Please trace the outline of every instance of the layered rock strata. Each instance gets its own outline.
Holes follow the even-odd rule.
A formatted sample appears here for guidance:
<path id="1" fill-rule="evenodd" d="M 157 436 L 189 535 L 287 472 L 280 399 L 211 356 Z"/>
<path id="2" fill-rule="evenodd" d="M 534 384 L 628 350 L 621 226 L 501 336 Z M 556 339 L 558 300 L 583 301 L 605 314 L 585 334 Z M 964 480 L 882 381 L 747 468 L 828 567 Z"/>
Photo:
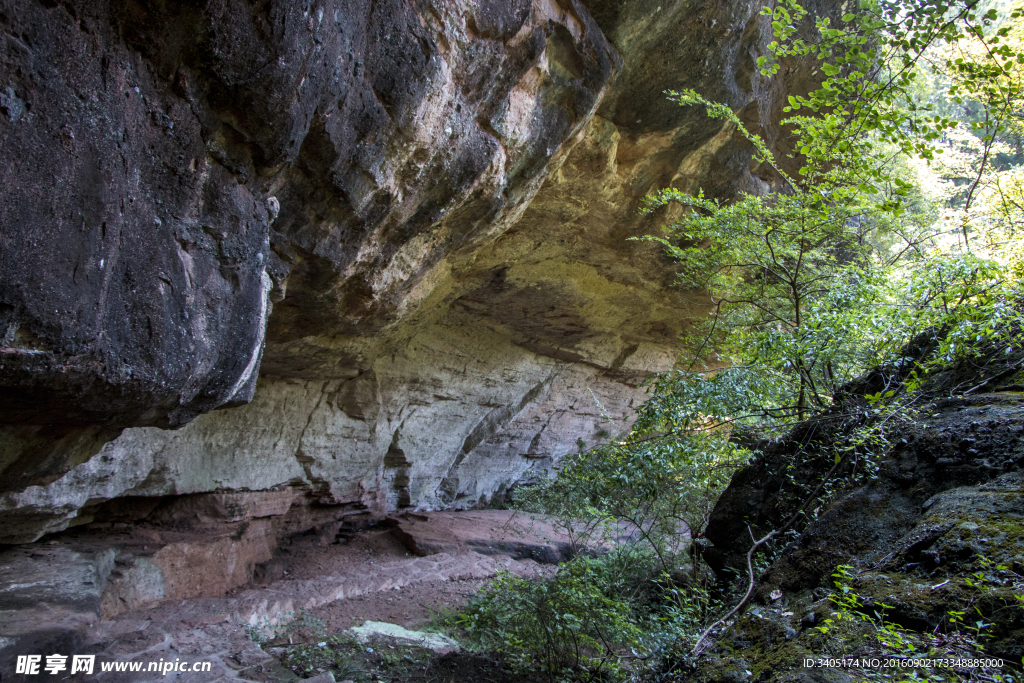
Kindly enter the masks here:
<path id="1" fill-rule="evenodd" d="M 685 1 L 620 3 L 564 1 L 365 3 L 349 0 L 253 5 L 222 0 L 201 5 L 104 0 L 52 3 L 3 0 L 3 171 L 0 301 L 0 518 L 5 520 L 0 542 L 25 542 L 73 524 L 110 521 L 104 501 L 232 491 L 300 490 L 304 501 L 372 509 L 467 507 L 550 468 L 562 454 L 616 435 L 644 395 L 641 379 L 672 364 L 679 332 L 706 311 L 701 294 L 671 289 L 671 267 L 652 244 L 626 240 L 652 232 L 670 215 L 641 216 L 637 210 L 647 191 L 671 185 L 720 197 L 771 188 L 772 176 L 752 163 L 749 147 L 733 128 L 664 101 L 663 90 L 690 86 L 733 107 L 774 143 L 784 93 L 805 88 L 810 71 L 789 64 L 778 79 L 762 80 L 753 68 L 767 35 L 754 3 Z"/>
<path id="2" fill-rule="evenodd" d="M 0 596 L 0 674 L 17 679 L 17 655 L 45 653 L 85 654 L 96 656 L 92 680 L 124 680 L 125 672 L 104 671 L 103 664 L 145 661 L 143 670 L 129 677 L 136 681 L 164 680 L 166 672 L 147 670 L 149 661 L 199 660 L 210 664 L 205 680 L 282 681 L 298 680 L 253 641 L 268 638 L 300 615 L 358 598 L 449 585 L 493 579 L 501 570 L 528 577 L 549 571 L 529 557 L 518 557 L 462 544 L 421 558 L 376 543 L 387 531 L 337 535 L 339 524 L 328 524 L 285 542 L 283 554 L 260 569 L 282 566 L 294 571 L 265 572 L 260 582 L 244 586 L 237 580 L 239 572 L 224 573 L 225 560 L 238 567 L 260 559 L 253 525 L 232 537 L 215 535 L 208 526 L 202 539 L 183 544 L 186 532 L 157 531 L 153 525 L 128 525 L 72 535 L 41 545 L 0 550 L 0 577 L 5 587 Z M 486 511 L 490 524 L 502 524 L 519 539 L 518 550 L 529 556 L 565 539 L 545 524 L 503 511 Z M 311 579 L 304 568 L 313 563 L 327 570 Z M 241 502 L 237 497 L 219 500 L 220 505 Z M 161 533 L 167 545 L 157 550 Z M 198 514 L 201 508 L 190 505 L 189 511 Z M 226 588 L 239 588 L 224 598 Z"/>

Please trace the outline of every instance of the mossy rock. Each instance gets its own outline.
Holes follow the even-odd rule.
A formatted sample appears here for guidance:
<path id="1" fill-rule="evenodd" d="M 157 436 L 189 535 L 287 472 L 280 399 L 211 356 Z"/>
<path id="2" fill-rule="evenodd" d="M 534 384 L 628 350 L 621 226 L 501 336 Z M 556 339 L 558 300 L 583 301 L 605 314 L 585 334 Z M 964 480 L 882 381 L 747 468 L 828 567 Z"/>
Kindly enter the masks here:
<path id="1" fill-rule="evenodd" d="M 987 396 L 944 400 L 928 408 L 924 418 L 909 427 L 881 465 L 878 478 L 858 488 L 843 489 L 797 537 L 784 540 L 770 550 L 776 559 L 757 582 L 752 604 L 725 629 L 695 669 L 692 680 L 721 683 L 743 681 L 766 683 L 801 681 L 821 683 L 869 679 L 857 670 L 806 668 L 803 660 L 886 653 L 883 624 L 920 651 L 944 647 L 943 642 L 962 642 L 967 651 L 1001 657 L 1018 668 L 1024 653 L 1024 603 L 1016 597 L 1024 592 L 1024 395 L 1003 392 Z M 759 535 L 772 528 L 780 515 L 764 511 L 779 503 L 770 487 L 777 485 L 787 458 L 775 452 L 741 477 L 731 495 L 724 496 L 714 514 L 721 528 L 710 534 L 723 558 L 740 558 L 749 546 L 748 523 Z M 838 565 L 849 565 L 846 588 L 859 599 L 858 607 L 844 611 L 825 595 L 839 592 L 832 577 Z M 972 631 L 981 620 L 981 636 Z"/>

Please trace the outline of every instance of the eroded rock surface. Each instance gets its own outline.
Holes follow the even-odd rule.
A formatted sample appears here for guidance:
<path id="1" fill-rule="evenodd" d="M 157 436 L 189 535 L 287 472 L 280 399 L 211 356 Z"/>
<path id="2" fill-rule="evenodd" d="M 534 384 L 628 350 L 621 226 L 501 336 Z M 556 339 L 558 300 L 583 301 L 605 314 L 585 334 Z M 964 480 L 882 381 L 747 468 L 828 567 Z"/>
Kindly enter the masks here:
<path id="1" fill-rule="evenodd" d="M 373 509 L 469 507 L 549 470 L 563 453 L 615 436 L 643 397 L 642 378 L 672 365 L 679 331 L 707 312 L 701 294 L 671 289 L 671 268 L 653 244 L 627 240 L 653 232 L 672 214 L 641 216 L 636 210 L 647 191 L 671 185 L 727 199 L 738 191 L 769 191 L 772 174 L 751 164 L 751 148 L 733 128 L 664 101 L 662 90 L 689 86 L 729 104 L 775 144 L 780 103 L 788 91 L 806 89 L 813 75 L 796 63 L 768 81 L 752 69 L 767 35 L 755 3 L 688 1 L 619 3 L 540 0 L 500 3 L 441 0 L 383 3 L 337 0 L 252 6 L 228 0 L 200 5 L 91 0 L 53 4 L 3 0 L 3 155 L 2 253 L 0 375 L 0 542 L 27 542 L 74 524 L 110 521 L 103 501 L 292 487 L 319 503 Z"/>
<path id="2" fill-rule="evenodd" d="M 398 308 L 416 306 L 412 291 L 425 270 L 451 250 L 503 229 L 502 215 L 522 207 L 536 190 L 549 163 L 590 117 L 617 55 L 581 7 L 445 3 L 383 6 L 341 2 L 256 8 L 228 3 L 201 7 L 93 2 L 48 5 L 17 1 L 4 4 L 6 85 L 21 107 L 8 106 L 4 120 L 3 287 L 3 409 L 5 422 L 177 426 L 217 406 L 251 399 L 263 344 L 273 277 L 278 300 L 291 287 L 271 334 L 293 338 L 386 326 Z"/>
<path id="3" fill-rule="evenodd" d="M 154 525 L 127 525 L 61 535 L 54 542 L 0 550 L 0 617 L 0 675 L 13 675 L 16 655 L 41 653 L 95 654 L 95 674 L 70 680 L 164 681 L 165 671 L 147 670 L 150 661 L 208 662 L 211 668 L 200 676 L 188 671 L 184 680 L 240 680 L 257 682 L 295 680 L 258 642 L 265 642 L 302 615 L 324 615 L 324 611 L 354 612 L 358 600 L 388 602 L 401 597 L 430 603 L 453 589 L 474 590 L 502 570 L 528 577 L 546 571 L 533 560 L 477 553 L 466 547 L 425 557 L 410 556 L 387 530 L 366 531 L 337 522 L 320 525 L 314 533 L 286 537 L 277 559 L 285 569 L 278 571 L 258 553 L 243 553 L 255 535 L 268 532 L 252 524 L 236 528 L 234 534 L 218 533 L 210 526 L 172 532 Z M 238 581 L 234 567 L 263 563 L 261 581 Z M 103 664 L 143 662 L 142 672 L 102 671 Z M 550 527 L 527 527 L 540 534 L 539 544 L 557 540 Z M 204 501 L 189 510 L 204 510 L 226 501 Z M 338 629 L 355 625 L 350 615 Z"/>
<path id="4" fill-rule="evenodd" d="M 584 549 L 574 546 L 572 537 L 552 519 L 515 511 L 499 510 L 480 510 L 460 512 L 432 512 L 428 514 L 406 513 L 389 517 L 386 521 L 393 537 L 412 553 L 418 556 L 426 556 L 442 552 L 453 553 L 471 551 L 487 555 L 507 555 L 515 559 L 530 559 L 549 564 L 567 561 Z"/>
<path id="5" fill-rule="evenodd" d="M 0 552 L 0 634 L 0 657 L 4 672 L 11 675 L 16 654 L 35 654 L 56 649 L 67 653 L 79 651 L 93 636 L 100 623 L 100 604 L 117 552 L 108 546 L 96 551 L 57 545 L 48 545 L 28 548 L 11 549 Z"/>

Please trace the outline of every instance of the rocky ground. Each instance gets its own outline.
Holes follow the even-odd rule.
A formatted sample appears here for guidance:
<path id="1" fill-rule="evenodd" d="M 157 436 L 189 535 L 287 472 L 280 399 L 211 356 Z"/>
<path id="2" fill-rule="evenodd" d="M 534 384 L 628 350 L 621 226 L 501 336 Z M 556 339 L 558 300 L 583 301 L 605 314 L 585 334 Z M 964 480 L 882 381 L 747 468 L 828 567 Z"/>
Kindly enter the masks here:
<path id="1" fill-rule="evenodd" d="M 529 577 L 552 571 L 551 563 L 570 553 L 569 538 L 542 518 L 508 511 L 492 510 L 406 515 L 329 537 L 315 532 L 295 536 L 281 545 L 273 559 L 257 567 L 252 580 L 219 596 L 156 601 L 139 608 L 120 611 L 108 592 L 114 588 L 121 597 L 130 592 L 122 572 L 120 583 L 110 580 L 121 548 L 111 545 L 103 549 L 97 534 L 66 534 L 44 545 L 15 546 L 0 552 L 0 579 L 5 587 L 0 599 L 3 621 L 0 631 L 4 665 L 14 664 L 16 652 L 96 654 L 96 671 L 92 676 L 63 674 L 73 680 L 135 681 L 242 680 L 258 683 L 299 678 L 280 663 L 283 658 L 304 677 L 320 673 L 308 660 L 294 660 L 305 648 L 330 639 L 332 658 L 348 647 L 366 670 L 387 671 L 390 660 L 372 657 L 346 639 L 337 640 L 339 632 L 367 621 L 382 621 L 414 628 L 426 627 L 462 607 L 475 591 L 501 569 Z M 497 666 L 485 658 L 449 652 L 443 662 L 434 654 L 413 648 L 419 674 L 433 665 L 463 681 Z M 102 663 L 171 661 L 211 662 L 211 673 L 99 672 Z M 123 542 L 131 534 L 105 537 Z M 136 571 L 135 580 L 144 583 L 145 575 Z M 146 585 L 135 585 L 136 592 L 145 592 Z M 152 540 L 152 532 L 136 530 Z M 501 677 L 500 667 L 488 675 Z M 201 571 L 216 571 L 209 563 Z"/>
<path id="2" fill-rule="evenodd" d="M 97 671 L 63 678 L 111 681 L 278 681 L 302 679 L 513 682 L 513 675 L 485 656 L 464 652 L 439 653 L 389 640 L 358 643 L 347 629 L 373 621 L 418 630 L 451 627 L 454 614 L 499 570 L 540 577 L 574 552 L 570 536 L 546 519 L 513 511 L 409 512 L 374 521 L 360 513 L 282 537 L 274 547 L 257 543 L 275 536 L 260 529 L 261 517 L 212 524 L 212 501 L 164 517 L 193 519 L 194 524 L 102 523 L 55 535 L 50 541 L 0 549 L 0 654 L 6 668 L 18 654 L 95 654 Z M 939 398 L 917 406 L 889 437 L 894 447 L 876 461 L 849 462 L 837 471 L 833 451 L 847 429 L 844 416 L 800 426 L 784 439 L 762 445 L 762 455 L 737 475 L 717 505 L 700 553 L 725 581 L 724 600 L 733 602 L 746 587 L 745 556 L 751 538 L 784 526 L 812 483 L 832 472 L 831 493 L 754 559 L 760 572 L 751 601 L 737 617 L 714 630 L 704 656 L 682 678 L 707 682 L 846 681 L 894 677 L 884 666 L 810 668 L 805 662 L 854 657 L 902 662 L 926 653 L 968 660 L 983 655 L 1004 659 L 1004 666 L 959 667 L 954 678 L 985 680 L 1009 673 L 1024 654 L 1024 608 L 1016 596 L 1024 594 L 1024 393 L 1010 390 L 976 396 Z M 99 671 L 104 662 L 209 662 L 208 672 Z M 221 506 L 241 510 L 243 501 L 232 498 Z"/>

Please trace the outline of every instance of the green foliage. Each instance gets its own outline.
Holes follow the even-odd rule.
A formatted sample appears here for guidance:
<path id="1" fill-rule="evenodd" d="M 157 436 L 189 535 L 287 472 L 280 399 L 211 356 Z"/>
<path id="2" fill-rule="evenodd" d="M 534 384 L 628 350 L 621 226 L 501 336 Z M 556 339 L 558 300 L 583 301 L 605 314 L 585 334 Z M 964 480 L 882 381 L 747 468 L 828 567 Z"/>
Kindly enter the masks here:
<path id="1" fill-rule="evenodd" d="M 715 500 L 734 470 L 746 460 L 746 451 L 728 441 L 726 431 L 710 429 L 683 432 L 672 412 L 676 406 L 647 404 L 643 410 L 645 419 L 658 420 L 656 429 L 635 428 L 625 439 L 565 456 L 558 477 L 520 495 L 521 505 L 553 514 L 564 520 L 569 531 L 579 538 L 579 550 L 593 544 L 604 533 L 630 533 L 654 555 L 664 558 L 662 570 L 671 572 L 675 567 L 669 557 L 679 549 L 687 532 L 702 530 Z M 658 419 L 652 414 L 664 407 Z"/>
<path id="2" fill-rule="evenodd" d="M 991 624 L 977 604 L 968 609 L 948 609 L 943 628 L 925 632 L 915 631 L 890 620 L 887 616 L 895 607 L 876 601 L 868 602 L 853 589 L 855 578 L 852 565 L 840 565 L 832 575 L 836 591 L 828 596 L 836 611 L 815 629 L 823 638 L 836 640 L 840 651 L 845 654 L 852 643 L 859 642 L 866 633 L 870 643 L 863 655 L 891 660 L 921 660 L 920 665 L 882 668 L 876 673 L 883 678 L 901 680 L 911 674 L 917 678 L 938 681 L 974 680 L 1013 681 L 1014 675 L 987 663 L 997 661 L 986 654 L 985 644 L 990 638 Z M 1021 577 L 1004 566 L 980 556 L 977 560 L 980 569 L 964 580 L 964 585 L 973 591 L 970 602 L 997 592 L 998 587 L 1015 581 L 1016 590 L 1024 589 Z M 1008 609 L 1021 609 L 1020 605 L 1007 604 L 1006 600 L 997 598 Z M 965 664 L 969 660 L 986 662 L 979 666 Z M 1014 595 L 1015 601 L 1020 602 L 1023 597 Z"/>
<path id="3" fill-rule="evenodd" d="M 437 657 L 430 651 L 422 648 L 396 646 L 384 641 L 373 643 L 369 646 L 360 642 L 347 632 L 330 633 L 325 623 L 304 609 L 295 614 L 282 615 L 283 623 L 272 624 L 265 622 L 258 628 L 249 629 L 251 638 L 261 647 L 278 656 L 283 666 L 304 678 L 313 677 L 325 671 L 332 671 L 336 680 L 352 680 L 358 683 L 396 679 L 406 680 L 424 671 Z M 458 619 L 453 612 L 447 610 L 436 614 L 427 630 L 451 630 Z"/>
<path id="4" fill-rule="evenodd" d="M 836 388 L 865 366 L 856 348 L 861 335 L 840 333 L 857 327 L 857 317 L 843 316 L 870 295 L 875 271 L 867 238 L 890 223 L 888 215 L 869 205 L 848 204 L 823 208 L 815 194 L 798 189 L 789 194 L 761 197 L 747 194 L 728 206 L 669 189 L 648 197 L 646 208 L 650 211 L 675 201 L 693 210 L 681 221 L 666 228 L 667 238 L 654 238 L 680 266 L 682 286 L 709 292 L 715 307 L 708 320 L 697 325 L 690 336 L 691 365 L 713 361 L 758 368 L 784 385 L 765 395 L 773 397 L 761 409 L 802 416 L 809 405 L 822 407 Z M 781 401 L 780 390 L 794 399 Z"/>
<path id="5" fill-rule="evenodd" d="M 445 634 L 452 633 L 456 631 L 460 622 L 461 614 L 457 609 L 442 604 L 437 609 L 429 608 L 430 618 L 428 622 L 418 629 L 422 631 L 433 632 Z"/>
<path id="6" fill-rule="evenodd" d="M 608 676 L 622 674 L 624 658 L 640 645 L 641 630 L 633 618 L 633 608 L 624 592 L 620 576 L 609 559 L 579 557 L 571 562 L 562 564 L 553 578 L 540 581 L 503 573 L 474 600 L 462 623 L 467 630 L 521 671 L 542 673 L 550 682 L 585 676 L 592 678 L 600 672 Z"/>
<path id="7" fill-rule="evenodd" d="M 614 680 L 679 657 L 693 645 L 712 611 L 706 587 L 710 577 L 696 553 L 687 553 L 692 537 L 704 529 L 714 503 L 737 467 L 745 462 L 750 453 L 729 438 L 731 423 L 717 416 L 732 415 L 751 384 L 740 368 L 710 376 L 676 371 L 656 378 L 650 400 L 639 409 L 632 430 L 604 445 L 564 456 L 558 477 L 517 493 L 518 506 L 556 515 L 575 540 L 581 554 L 626 536 L 632 540 L 597 558 L 581 555 L 561 566 L 555 576 L 541 582 L 505 575 L 473 606 L 465 623 L 487 646 L 500 652 L 519 669 L 537 668 L 551 681 L 600 675 Z"/>
<path id="8" fill-rule="evenodd" d="M 668 658 L 676 658 L 693 644 L 711 611 L 706 585 L 710 577 L 696 553 L 687 554 L 691 536 L 702 531 L 717 497 L 750 453 L 729 439 L 729 423 L 715 418 L 734 411 L 726 393 L 709 389 L 731 383 L 733 401 L 751 385 L 738 370 L 709 377 L 692 373 L 671 373 L 655 380 L 661 387 L 672 383 L 674 391 L 658 391 L 640 408 L 632 430 L 607 444 L 565 455 L 557 478 L 517 492 L 517 506 L 558 516 L 582 554 L 626 536 L 632 541 L 596 558 L 583 554 L 560 566 L 555 576 L 542 582 L 505 575 L 473 605 L 464 624 L 488 647 L 501 653 L 520 670 L 535 668 L 553 680 L 601 676 L 616 680 Z"/>
<path id="9" fill-rule="evenodd" d="M 645 671 L 657 669 L 666 658 L 677 659 L 690 649 L 712 607 L 706 590 L 676 571 L 672 577 L 662 571 L 664 559 L 640 544 L 620 546 L 600 557 L 580 556 L 560 565 L 556 575 L 543 579 L 528 579 L 505 573 L 476 596 L 459 622 L 482 646 L 501 655 L 522 675 L 539 674 L 549 681 L 602 680 L 634 680 Z"/>
<path id="10" fill-rule="evenodd" d="M 918 82 L 936 71 L 942 71 L 945 89 L 938 98 L 958 103 L 973 101 L 981 115 L 968 122 L 985 146 L 986 160 L 997 135 L 1012 123 L 1024 96 L 1021 79 L 1024 56 L 1018 37 L 1002 21 L 994 8 L 980 14 L 977 3 L 963 1 L 922 3 L 915 0 L 861 0 L 856 11 L 845 14 L 837 27 L 826 17 L 816 18 L 813 32 L 799 29 L 807 13 L 795 0 L 785 0 L 761 11 L 771 19 L 776 40 L 769 46 L 770 54 L 759 58 L 759 66 L 766 75 L 778 73 L 781 60 L 815 59 L 824 76 L 821 87 L 805 96 L 790 95 L 788 111 L 802 113 L 786 121 L 796 130 L 800 152 L 808 162 L 801 168 L 801 176 L 817 184 L 821 195 L 834 190 L 843 196 L 884 191 L 894 180 L 886 147 L 894 147 L 903 154 L 935 159 L 935 144 L 961 122 L 940 112 L 936 102 L 920 100 Z M 894 209 L 907 186 L 896 186 Z M 1009 19 L 1019 19 L 1020 11 L 1012 11 Z"/>
<path id="11" fill-rule="evenodd" d="M 302 642 L 286 647 L 281 656 L 282 664 L 289 669 L 304 676 L 315 675 L 323 670 L 332 669 L 338 671 L 344 678 L 361 668 L 358 663 L 362 649 L 354 639 L 335 636 L 330 637 L 324 636 L 323 640 L 306 643 Z"/>
<path id="12" fill-rule="evenodd" d="M 421 673 L 435 659 L 432 652 L 421 648 L 404 648 L 381 642 L 368 646 L 347 635 L 338 634 L 302 641 L 282 647 L 279 655 L 282 665 L 304 678 L 313 677 L 325 671 L 332 671 L 337 680 L 352 680 L 358 683 L 369 683 L 373 681 L 398 679 L 404 680 Z"/>
<path id="13" fill-rule="evenodd" d="M 747 195 L 732 205 L 720 207 L 667 190 L 652 200 L 652 205 L 670 200 L 707 209 L 667 228 L 672 238 L 656 238 L 681 265 L 685 286 L 710 292 L 716 307 L 708 319 L 696 324 L 686 338 L 689 365 L 728 362 L 731 368 L 713 373 L 702 384 L 678 382 L 679 372 L 670 373 L 652 385 L 652 397 L 644 411 L 672 405 L 674 414 L 685 404 L 687 412 L 767 428 L 829 408 L 838 389 L 871 367 L 903 362 L 900 356 L 907 344 L 925 332 L 930 340 L 925 354 L 912 360 L 918 368 L 907 388 L 913 390 L 927 373 L 952 364 L 978 359 L 996 345 L 1009 352 L 1022 347 L 1023 320 L 1019 264 L 968 252 L 950 253 L 937 248 L 911 250 L 886 263 L 877 252 L 871 255 L 864 212 L 853 215 L 838 208 L 823 220 L 800 204 L 802 194 L 766 199 Z M 872 231 L 885 222 L 872 222 Z"/>
<path id="14" fill-rule="evenodd" d="M 959 231 L 964 248 L 994 230 L 1006 233 L 1020 214 L 1020 206 L 1005 200 L 1020 183 L 1005 167 L 1008 160 L 1023 161 L 1021 110 L 1024 106 L 1024 40 L 1019 24 L 1021 9 L 1000 12 L 993 7 L 981 12 L 976 2 L 919 2 L 908 0 L 862 0 L 857 10 L 844 16 L 837 28 L 826 17 L 816 19 L 814 31 L 800 31 L 797 27 L 807 14 L 794 0 L 788 0 L 762 12 L 771 17 L 776 40 L 769 55 L 758 60 L 764 74 L 776 73 L 781 60 L 817 59 L 824 75 L 821 87 L 806 96 L 791 95 L 787 124 L 794 129 L 801 158 L 800 178 L 804 188 L 826 201 L 838 204 L 862 194 L 883 196 L 881 207 L 899 215 L 912 185 L 895 172 L 894 153 L 934 162 L 941 175 L 961 166 L 952 203 L 963 210 L 945 226 Z M 953 163 L 942 160 L 942 153 L 951 151 L 950 141 L 964 134 L 975 140 L 975 151 Z M 1017 150 L 1010 156 L 1004 140 Z"/>
<path id="15" fill-rule="evenodd" d="M 626 676 L 658 660 L 679 661 L 717 614 L 707 596 L 708 573 L 692 550 L 733 472 L 749 458 L 757 437 L 778 436 L 800 419 L 847 409 L 829 442 L 807 457 L 826 459 L 827 476 L 789 481 L 797 517 L 813 517 L 843 483 L 874 475 L 895 426 L 913 417 L 914 394 L 930 375 L 969 365 L 973 384 L 998 355 L 1016 358 L 1024 344 L 1023 248 L 1014 238 L 1024 226 L 1024 174 L 993 173 L 1002 141 L 1021 106 L 1022 43 L 996 12 L 977 10 L 977 3 L 862 0 L 835 25 L 823 16 L 813 22 L 796 0 L 781 0 L 764 9 L 776 38 L 757 65 L 767 77 L 779 72 L 783 64 L 814 64 L 821 74 L 821 88 L 789 98 L 784 124 L 797 154 L 779 160 L 762 138 L 748 131 L 732 110 L 690 91 L 668 93 L 680 106 L 702 106 L 711 117 L 729 122 L 753 147 L 755 159 L 778 191 L 768 196 L 744 194 L 726 203 L 668 188 L 648 195 L 643 209 L 653 214 L 680 204 L 683 217 L 653 239 L 679 266 L 679 285 L 710 294 L 714 313 L 688 330 L 679 367 L 653 379 L 632 428 L 622 435 L 597 432 L 612 441 L 589 450 L 581 437 L 578 452 L 565 456 L 557 479 L 517 492 L 517 505 L 558 516 L 583 550 L 610 538 L 630 535 L 633 543 L 602 558 L 578 557 L 541 582 L 505 575 L 482 595 L 462 623 L 521 669 L 541 672 L 550 680 Z M 879 604 L 873 616 L 850 586 L 849 568 L 837 570 L 836 614 L 818 628 L 822 637 L 868 630 L 877 651 L 908 656 L 938 648 L 935 639 L 901 629 Z M 971 136 L 945 206 L 921 181 L 957 136 Z M 971 652 L 981 640 L 982 625 L 968 639 L 965 615 L 950 614 L 958 639 L 941 641 Z M 855 379 L 874 369 L 871 388 L 850 397 Z M 969 120 L 949 104 L 971 107 Z M 963 213 L 953 218 L 945 211 L 954 203 Z M 759 569 L 770 560 L 765 555 L 753 558 Z M 944 390 L 971 390 L 961 382 Z"/>
<path id="16" fill-rule="evenodd" d="M 918 361 L 918 376 L 959 363 L 977 360 L 994 348 L 1006 354 L 1024 346 L 1024 317 L 1020 304 L 1024 297 L 1019 280 L 1004 266 L 997 261 L 968 254 L 953 256 L 930 254 L 927 258 L 915 260 L 904 271 L 898 287 L 893 288 L 885 302 L 891 322 L 884 332 L 905 339 L 920 330 L 929 330 L 933 351 Z"/>
<path id="17" fill-rule="evenodd" d="M 969 42 L 978 59 L 950 58 L 943 63 L 950 76 L 946 96 L 955 100 L 973 92 L 976 103 L 1002 126 L 1023 102 L 1020 85 L 1024 55 L 994 10 L 978 15 L 970 4 L 865 0 L 836 27 L 820 16 L 809 31 L 807 12 L 794 0 L 786 0 L 762 11 L 771 18 L 776 39 L 758 63 L 766 76 L 778 72 L 780 60 L 813 60 L 825 74 L 821 87 L 805 96 L 792 96 L 787 111 L 807 113 L 782 122 L 794 130 L 799 156 L 780 164 L 761 138 L 746 131 L 736 114 L 690 90 L 669 95 L 682 106 L 703 105 L 711 117 L 729 120 L 754 146 L 756 160 L 767 163 L 788 187 L 768 197 L 744 194 L 728 205 L 668 188 L 647 196 L 644 210 L 652 213 L 671 203 L 684 206 L 684 218 L 666 227 L 664 237 L 653 237 L 680 266 L 680 285 L 710 293 L 714 306 L 711 317 L 694 325 L 686 337 L 689 369 L 726 364 L 742 368 L 754 390 L 730 418 L 770 428 L 830 408 L 835 394 L 844 384 L 871 367 L 900 362 L 900 349 L 927 330 L 933 339 L 911 385 L 937 366 L 981 356 L 994 342 L 1019 347 L 1021 248 L 1009 240 L 1024 221 L 1024 183 L 1008 183 L 978 192 L 985 210 L 965 215 L 953 229 L 964 238 L 958 246 L 950 244 L 948 221 L 935 222 L 936 211 L 914 185 L 915 173 L 904 161 L 908 155 L 933 160 L 937 144 L 960 123 L 921 103 L 914 84 L 938 47 L 963 49 Z M 993 133 L 980 137 L 980 174 L 995 143 Z M 967 189 L 966 209 L 980 181 Z M 801 166 L 795 179 L 782 168 Z"/>

